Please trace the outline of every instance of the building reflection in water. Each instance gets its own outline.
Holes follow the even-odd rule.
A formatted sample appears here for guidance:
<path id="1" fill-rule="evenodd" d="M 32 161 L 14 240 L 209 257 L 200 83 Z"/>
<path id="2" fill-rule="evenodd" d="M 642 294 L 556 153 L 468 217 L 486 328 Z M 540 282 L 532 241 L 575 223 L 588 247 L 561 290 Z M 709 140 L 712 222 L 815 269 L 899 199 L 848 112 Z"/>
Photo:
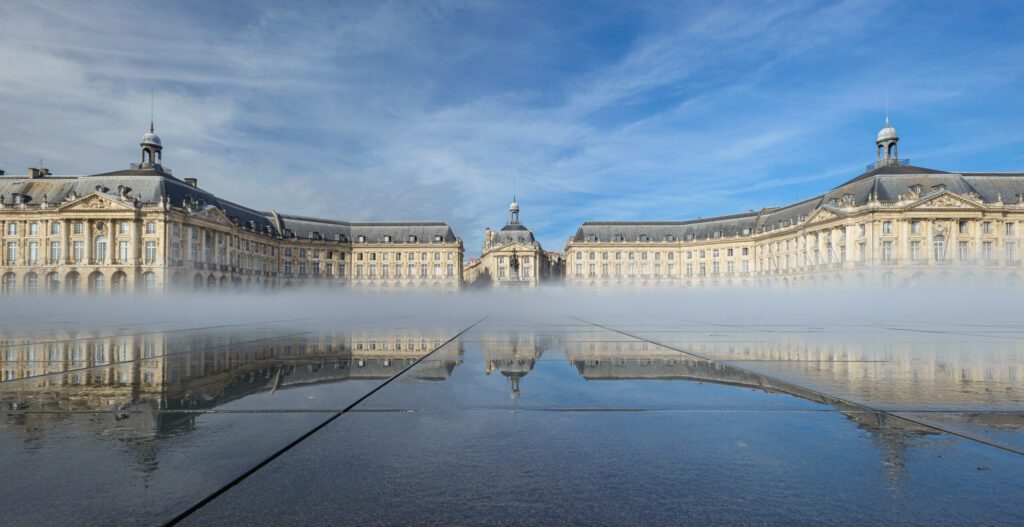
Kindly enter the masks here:
<path id="1" fill-rule="evenodd" d="M 131 336 L 93 334 L 5 335 L 0 338 L 0 371 L 5 382 L 0 382 L 0 406 L 10 412 L 1 427 L 19 427 L 27 433 L 67 419 L 71 413 L 111 414 L 122 436 L 143 436 L 177 431 L 192 426 L 198 411 L 212 409 L 257 393 L 272 393 L 297 387 L 354 380 L 387 380 L 449 340 L 450 331 L 378 331 L 330 332 L 278 338 L 255 338 L 251 335 L 227 332 L 185 335 L 168 333 Z M 423 380 L 445 380 L 461 361 L 462 345 L 453 341 L 407 374 Z"/>
<path id="2" fill-rule="evenodd" d="M 547 346 L 532 332 L 518 331 L 505 333 L 493 333 L 485 335 L 482 347 L 485 363 L 485 372 L 488 376 L 493 372 L 498 372 L 509 380 L 511 399 L 518 399 L 520 392 L 520 380 L 531 372 Z"/>
<path id="3" fill-rule="evenodd" d="M 17 431 L 30 441 L 52 426 L 86 426 L 126 440 L 186 432 L 195 426 L 196 414 L 256 394 L 351 380 L 387 380 L 448 340 L 451 331 L 370 330 L 324 332 L 276 338 L 226 332 L 153 334 L 132 336 L 94 334 L 0 335 L 0 403 L 7 413 L 0 430 Z M 847 339 L 825 334 L 760 335 L 748 342 L 674 342 L 673 346 L 717 359 L 710 361 L 650 343 L 592 333 L 542 336 L 526 331 L 485 334 L 481 347 L 486 375 L 496 371 L 507 378 L 512 399 L 520 397 L 520 381 L 534 369 L 545 351 L 555 360 L 563 354 L 584 379 L 598 381 L 674 380 L 721 384 L 789 395 L 837 408 L 878 440 L 887 469 L 898 477 L 910 438 L 936 429 L 868 409 L 911 408 L 943 401 L 965 408 L 1019 409 L 1023 403 L 1024 387 L 1018 372 L 1024 362 L 1023 344 L 1010 340 L 989 343 L 980 351 L 978 343 L 910 342 L 867 338 Z M 420 380 L 445 381 L 462 362 L 463 344 L 456 340 L 406 374 Z M 1024 429 L 1020 411 L 966 414 L 981 425 L 1020 431 Z M 753 373 L 760 365 L 781 365 L 788 369 L 768 375 Z"/>

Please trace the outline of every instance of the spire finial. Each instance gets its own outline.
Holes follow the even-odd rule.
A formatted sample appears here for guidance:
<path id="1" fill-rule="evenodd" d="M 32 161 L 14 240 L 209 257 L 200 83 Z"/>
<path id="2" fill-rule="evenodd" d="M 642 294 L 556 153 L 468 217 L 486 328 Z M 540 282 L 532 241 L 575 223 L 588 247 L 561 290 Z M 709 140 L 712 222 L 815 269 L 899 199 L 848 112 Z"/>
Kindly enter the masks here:
<path id="1" fill-rule="evenodd" d="M 889 94 L 887 90 L 886 95 L 886 104 L 885 108 L 886 114 L 885 126 L 889 128 Z"/>
<path id="2" fill-rule="evenodd" d="M 154 131 L 154 90 L 155 89 L 151 88 L 151 113 L 150 132 L 153 133 Z"/>

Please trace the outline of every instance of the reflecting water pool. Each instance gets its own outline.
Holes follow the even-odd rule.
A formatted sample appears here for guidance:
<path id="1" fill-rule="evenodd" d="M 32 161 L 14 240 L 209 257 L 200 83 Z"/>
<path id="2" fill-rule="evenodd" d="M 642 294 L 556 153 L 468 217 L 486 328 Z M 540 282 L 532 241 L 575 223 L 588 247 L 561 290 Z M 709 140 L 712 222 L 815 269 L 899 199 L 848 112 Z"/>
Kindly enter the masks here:
<path id="1" fill-rule="evenodd" d="M 593 319 L 568 317 L 539 319 L 499 317 L 438 322 L 419 317 L 216 324 L 171 324 L 80 328 L 74 325 L 27 324 L 0 330 L 0 471 L 7 475 L 0 487 L 4 524 L 309 524 L 370 523 L 577 524 L 782 523 L 1021 524 L 1024 487 L 1024 327 L 932 325 L 926 323 L 801 325 L 723 325 L 671 319 Z"/>

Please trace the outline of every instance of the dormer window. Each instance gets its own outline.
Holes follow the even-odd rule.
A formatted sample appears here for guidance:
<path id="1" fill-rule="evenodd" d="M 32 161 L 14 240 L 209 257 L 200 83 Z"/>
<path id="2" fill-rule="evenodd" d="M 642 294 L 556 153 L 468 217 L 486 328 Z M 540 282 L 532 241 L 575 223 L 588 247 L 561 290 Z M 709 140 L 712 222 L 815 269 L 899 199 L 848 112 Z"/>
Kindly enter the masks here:
<path id="1" fill-rule="evenodd" d="M 695 235 L 693 233 L 689 233 L 684 236 L 685 241 L 692 241 L 695 239 Z"/>
<path id="2" fill-rule="evenodd" d="M 621 234 L 617 234 L 615 237 L 615 241 L 620 242 L 624 241 L 624 236 Z"/>
<path id="3" fill-rule="evenodd" d="M 639 237 L 639 241 L 644 242 L 648 242 L 649 240 L 649 236 L 647 235 L 640 235 Z"/>
<path id="4" fill-rule="evenodd" d="M 364 235 L 360 235 L 357 237 L 357 241 L 360 243 L 365 243 L 366 241 L 366 236 Z"/>
<path id="5" fill-rule="evenodd" d="M 741 235 L 745 236 L 749 236 L 751 234 L 751 230 L 748 226 L 747 228 L 743 228 L 741 232 Z"/>
<path id="6" fill-rule="evenodd" d="M 392 241 L 392 237 L 390 235 L 386 235 L 382 238 L 385 243 L 389 243 Z"/>
<path id="7" fill-rule="evenodd" d="M 440 235 L 435 235 L 434 237 L 434 241 L 437 242 L 441 242 L 443 241 L 443 237 Z"/>
<path id="8" fill-rule="evenodd" d="M 412 235 L 408 236 L 408 242 L 410 243 L 414 243 L 417 241 L 417 237 L 415 235 Z"/>
<path id="9" fill-rule="evenodd" d="M 588 242 L 597 242 L 597 236 L 595 235 L 588 235 L 586 239 L 587 239 Z"/>
<path id="10" fill-rule="evenodd" d="M 721 238 L 722 234 L 722 231 L 718 230 L 713 232 L 713 238 Z"/>
<path id="11" fill-rule="evenodd" d="M 934 185 L 932 188 L 933 191 L 942 191 L 946 190 L 946 185 L 944 184 L 937 184 L 939 185 Z"/>
<path id="12" fill-rule="evenodd" d="M 665 237 L 665 241 L 668 242 L 674 242 L 675 240 L 675 239 L 674 235 L 666 235 Z"/>

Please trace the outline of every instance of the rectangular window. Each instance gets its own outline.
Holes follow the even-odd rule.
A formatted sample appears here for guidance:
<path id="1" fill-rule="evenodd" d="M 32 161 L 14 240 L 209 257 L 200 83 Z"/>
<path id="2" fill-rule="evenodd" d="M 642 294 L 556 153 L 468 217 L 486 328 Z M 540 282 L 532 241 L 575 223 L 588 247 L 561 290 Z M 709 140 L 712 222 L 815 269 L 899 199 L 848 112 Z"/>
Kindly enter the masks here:
<path id="1" fill-rule="evenodd" d="M 912 241 L 910 245 L 910 257 L 912 261 L 918 261 L 920 257 L 920 253 L 921 245 L 920 241 Z"/>
<path id="2" fill-rule="evenodd" d="M 32 236 L 37 236 L 39 233 L 39 224 L 34 222 L 29 224 L 29 235 Z"/>
<path id="3" fill-rule="evenodd" d="M 1014 235 L 1015 229 L 1015 224 L 1013 223 L 1007 222 L 1005 225 L 1005 234 L 1008 235 Z"/>
<path id="4" fill-rule="evenodd" d="M 124 263 L 128 262 L 129 256 L 129 242 L 125 241 L 120 241 L 118 245 L 118 259 L 120 263 Z"/>
<path id="5" fill-rule="evenodd" d="M 959 234 L 968 234 L 969 232 L 969 225 L 968 221 L 964 220 L 960 220 L 958 224 L 958 230 Z"/>
<path id="6" fill-rule="evenodd" d="M 578 277 L 582 277 L 583 275 L 583 264 L 581 263 L 576 263 L 576 276 Z"/>
<path id="7" fill-rule="evenodd" d="M 1014 263 L 1016 259 L 1016 246 L 1015 242 L 1004 242 L 1004 253 L 1007 263 Z"/>
<path id="8" fill-rule="evenodd" d="M 39 246 L 38 242 L 33 241 L 28 243 L 28 264 L 33 265 L 37 263 L 39 254 Z"/>
<path id="9" fill-rule="evenodd" d="M 156 262 L 157 246 L 156 242 L 152 241 L 148 241 L 145 245 L 145 258 L 147 263 L 152 263 Z"/>
<path id="10" fill-rule="evenodd" d="M 993 242 L 987 241 L 982 243 L 982 257 L 985 262 L 988 263 L 992 262 L 993 258 Z"/>
<path id="11" fill-rule="evenodd" d="M 426 264 L 421 264 L 420 267 L 420 277 L 425 279 L 428 275 L 428 265 Z M 421 260 L 426 260 L 426 254 L 425 252 L 422 256 Z"/>
<path id="12" fill-rule="evenodd" d="M 969 243 L 965 241 L 960 241 L 958 244 L 958 248 L 959 260 L 962 262 L 966 262 L 970 259 Z"/>
<path id="13" fill-rule="evenodd" d="M 987 221 L 982 223 L 982 230 L 983 234 L 991 234 L 992 232 L 992 223 Z"/>
<path id="14" fill-rule="evenodd" d="M 61 242 L 54 241 L 50 243 L 50 257 L 51 263 L 59 263 L 61 256 Z"/>
<path id="15" fill-rule="evenodd" d="M 892 222 L 890 221 L 885 221 L 882 225 L 882 233 L 888 235 L 888 234 L 892 234 Z"/>
<path id="16" fill-rule="evenodd" d="M 454 277 L 454 267 L 452 264 L 448 264 L 446 270 L 446 275 L 449 279 L 450 278 Z"/>
<path id="17" fill-rule="evenodd" d="M 17 253 L 17 242 L 8 242 L 6 246 L 6 250 L 5 259 L 8 265 L 13 265 L 16 263 Z"/>
<path id="18" fill-rule="evenodd" d="M 73 225 L 73 234 L 79 235 L 83 233 L 83 222 L 81 221 L 76 221 Z"/>
<path id="19" fill-rule="evenodd" d="M 130 222 L 126 221 L 121 221 L 119 225 L 118 233 L 124 235 L 129 233 Z"/>
<path id="20" fill-rule="evenodd" d="M 59 235 L 61 232 L 61 224 L 57 222 L 52 222 L 50 226 L 50 230 L 52 235 Z"/>
<path id="21" fill-rule="evenodd" d="M 156 234 L 156 223 L 154 222 L 147 222 L 146 225 L 146 234 Z"/>
<path id="22" fill-rule="evenodd" d="M 12 222 L 11 222 L 7 224 L 7 233 L 10 237 L 17 234 L 17 224 Z"/>
<path id="23" fill-rule="evenodd" d="M 882 243 L 882 255 L 881 255 L 883 263 L 892 263 L 892 241 L 886 241 Z"/>
<path id="24" fill-rule="evenodd" d="M 74 263 L 81 263 L 84 257 L 84 243 L 80 241 L 76 241 L 72 243 L 73 259 Z"/>

